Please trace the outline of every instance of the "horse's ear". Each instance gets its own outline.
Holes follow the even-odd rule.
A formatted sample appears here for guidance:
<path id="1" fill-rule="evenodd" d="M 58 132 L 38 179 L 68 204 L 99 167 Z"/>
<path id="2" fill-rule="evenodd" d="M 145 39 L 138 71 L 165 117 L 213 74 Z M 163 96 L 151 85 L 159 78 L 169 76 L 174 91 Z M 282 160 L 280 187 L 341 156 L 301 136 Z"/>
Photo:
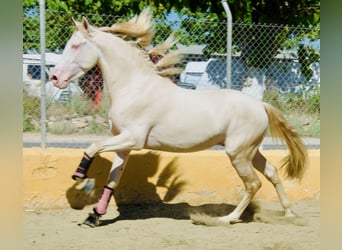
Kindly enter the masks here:
<path id="1" fill-rule="evenodd" d="M 80 24 L 74 19 L 74 18 L 73 16 L 72 18 L 72 22 L 75 28 Z"/>
<path id="2" fill-rule="evenodd" d="M 85 30 L 89 33 L 92 31 L 91 26 L 86 18 L 86 17 L 83 16 L 82 19 L 82 25 Z"/>

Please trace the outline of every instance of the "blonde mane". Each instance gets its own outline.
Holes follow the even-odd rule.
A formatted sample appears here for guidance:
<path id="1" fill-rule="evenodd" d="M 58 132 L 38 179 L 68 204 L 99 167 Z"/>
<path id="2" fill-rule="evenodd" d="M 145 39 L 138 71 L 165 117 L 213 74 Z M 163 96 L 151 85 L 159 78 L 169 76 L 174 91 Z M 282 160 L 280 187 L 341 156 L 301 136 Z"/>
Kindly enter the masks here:
<path id="1" fill-rule="evenodd" d="M 152 13 L 150 8 L 145 8 L 140 14 L 135 16 L 126 22 L 116 23 L 109 27 L 100 27 L 99 30 L 113 34 L 127 42 L 134 47 L 138 49 L 140 55 L 144 57 L 151 67 L 153 67 L 157 73 L 162 76 L 168 77 L 172 75 L 176 75 L 181 73 L 184 70 L 175 65 L 180 64 L 183 58 L 182 53 L 178 50 L 170 50 L 172 46 L 176 44 L 178 40 L 173 33 L 163 42 L 153 47 L 151 43 L 155 32 L 154 28 L 154 24 L 152 20 Z M 152 62 L 152 57 L 158 57 L 158 62 Z M 149 45 L 149 49 L 145 48 Z"/>

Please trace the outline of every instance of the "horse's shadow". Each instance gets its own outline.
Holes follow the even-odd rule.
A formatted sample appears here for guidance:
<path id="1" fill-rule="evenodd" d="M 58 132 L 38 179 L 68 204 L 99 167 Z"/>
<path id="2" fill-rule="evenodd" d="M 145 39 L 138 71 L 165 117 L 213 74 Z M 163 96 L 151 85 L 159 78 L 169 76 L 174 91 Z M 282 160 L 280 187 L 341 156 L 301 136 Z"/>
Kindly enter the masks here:
<path id="1" fill-rule="evenodd" d="M 120 215 L 112 219 L 106 219 L 100 220 L 100 226 L 104 226 L 122 220 L 130 220 L 154 218 L 190 219 L 190 214 L 203 214 L 216 217 L 229 214 L 236 207 L 228 204 L 207 204 L 196 206 L 191 205 L 187 203 L 168 203 L 186 186 L 186 182 L 181 179 L 176 173 L 177 163 L 177 158 L 174 159 L 165 166 L 162 172 L 158 173 L 158 180 L 156 184 L 149 182 L 148 178 L 156 175 L 160 163 L 159 154 L 149 152 L 143 155 L 132 155 L 129 159 L 121 180 L 113 195 Z M 82 209 L 88 205 L 95 204 L 100 197 L 104 186 L 107 181 L 108 175 L 112 162 L 100 156 L 97 156 L 89 169 L 88 176 L 95 179 L 95 186 L 94 191 L 90 194 L 86 194 L 81 191 L 76 189 L 74 185 L 67 190 L 66 197 L 71 207 L 75 209 Z M 250 209 L 246 209 L 241 218 L 244 221 L 248 222 L 252 220 L 253 214 Z M 157 192 L 157 187 L 163 187 L 166 191 L 162 198 Z"/>
<path id="2" fill-rule="evenodd" d="M 203 215 L 210 217 L 215 217 L 224 216 L 228 214 L 233 211 L 236 206 L 228 204 L 207 204 L 196 206 L 191 205 L 187 203 L 165 204 L 167 203 L 146 203 L 140 204 L 119 205 L 117 209 L 120 215 L 112 219 L 106 219 L 100 220 L 100 226 L 105 226 L 119 221 L 126 220 L 148 219 L 151 218 L 168 218 L 180 220 L 190 220 L 192 215 L 198 214 Z M 246 209 L 241 217 L 241 222 L 247 223 L 253 221 L 254 209 L 255 207 L 251 206 Z"/>

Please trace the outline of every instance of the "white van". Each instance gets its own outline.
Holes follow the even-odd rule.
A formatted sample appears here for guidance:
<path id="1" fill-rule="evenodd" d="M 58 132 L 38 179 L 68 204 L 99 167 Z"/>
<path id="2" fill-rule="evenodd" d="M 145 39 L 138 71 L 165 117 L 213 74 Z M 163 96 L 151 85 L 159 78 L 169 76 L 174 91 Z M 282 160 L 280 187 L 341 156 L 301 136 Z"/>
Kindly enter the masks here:
<path id="1" fill-rule="evenodd" d="M 226 65 L 224 60 L 218 59 L 210 59 L 206 61 L 192 61 L 188 62 L 184 70 L 180 76 L 180 86 L 184 86 L 184 87 L 198 90 L 215 89 L 226 88 Z"/>

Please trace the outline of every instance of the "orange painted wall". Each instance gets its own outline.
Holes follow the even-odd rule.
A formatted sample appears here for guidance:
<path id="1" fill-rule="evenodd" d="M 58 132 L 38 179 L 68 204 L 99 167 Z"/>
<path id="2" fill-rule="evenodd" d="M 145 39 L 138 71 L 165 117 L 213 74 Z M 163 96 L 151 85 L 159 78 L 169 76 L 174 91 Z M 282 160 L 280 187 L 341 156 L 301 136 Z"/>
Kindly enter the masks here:
<path id="1" fill-rule="evenodd" d="M 179 154 L 142 150 L 131 154 L 120 184 L 116 190 L 114 198 L 120 204 L 152 202 L 181 203 L 185 202 L 194 205 L 213 203 L 222 203 L 235 204 L 239 201 L 244 190 L 243 184 L 232 167 L 228 159 L 223 151 L 206 151 L 184 154 Z M 95 204 L 99 197 L 106 182 L 113 157 L 113 153 L 103 153 L 95 159 L 89 171 L 88 176 L 96 179 L 95 194 L 88 196 L 75 189 L 71 175 L 79 163 L 84 151 L 80 149 L 60 149 L 50 148 L 43 152 L 40 148 L 23 148 L 23 177 L 24 209 L 35 209 L 71 207 L 77 209 L 81 209 L 89 205 Z M 320 150 L 309 150 L 309 156 L 310 162 L 308 170 L 301 183 L 290 181 L 282 181 L 291 201 L 319 199 L 320 189 Z M 255 197 L 264 201 L 278 201 L 276 193 L 272 185 L 266 181 L 264 177 L 259 175 L 263 185 Z M 285 156 L 286 152 L 282 150 L 268 150 L 263 153 L 268 160 L 278 166 L 281 159 Z"/>

